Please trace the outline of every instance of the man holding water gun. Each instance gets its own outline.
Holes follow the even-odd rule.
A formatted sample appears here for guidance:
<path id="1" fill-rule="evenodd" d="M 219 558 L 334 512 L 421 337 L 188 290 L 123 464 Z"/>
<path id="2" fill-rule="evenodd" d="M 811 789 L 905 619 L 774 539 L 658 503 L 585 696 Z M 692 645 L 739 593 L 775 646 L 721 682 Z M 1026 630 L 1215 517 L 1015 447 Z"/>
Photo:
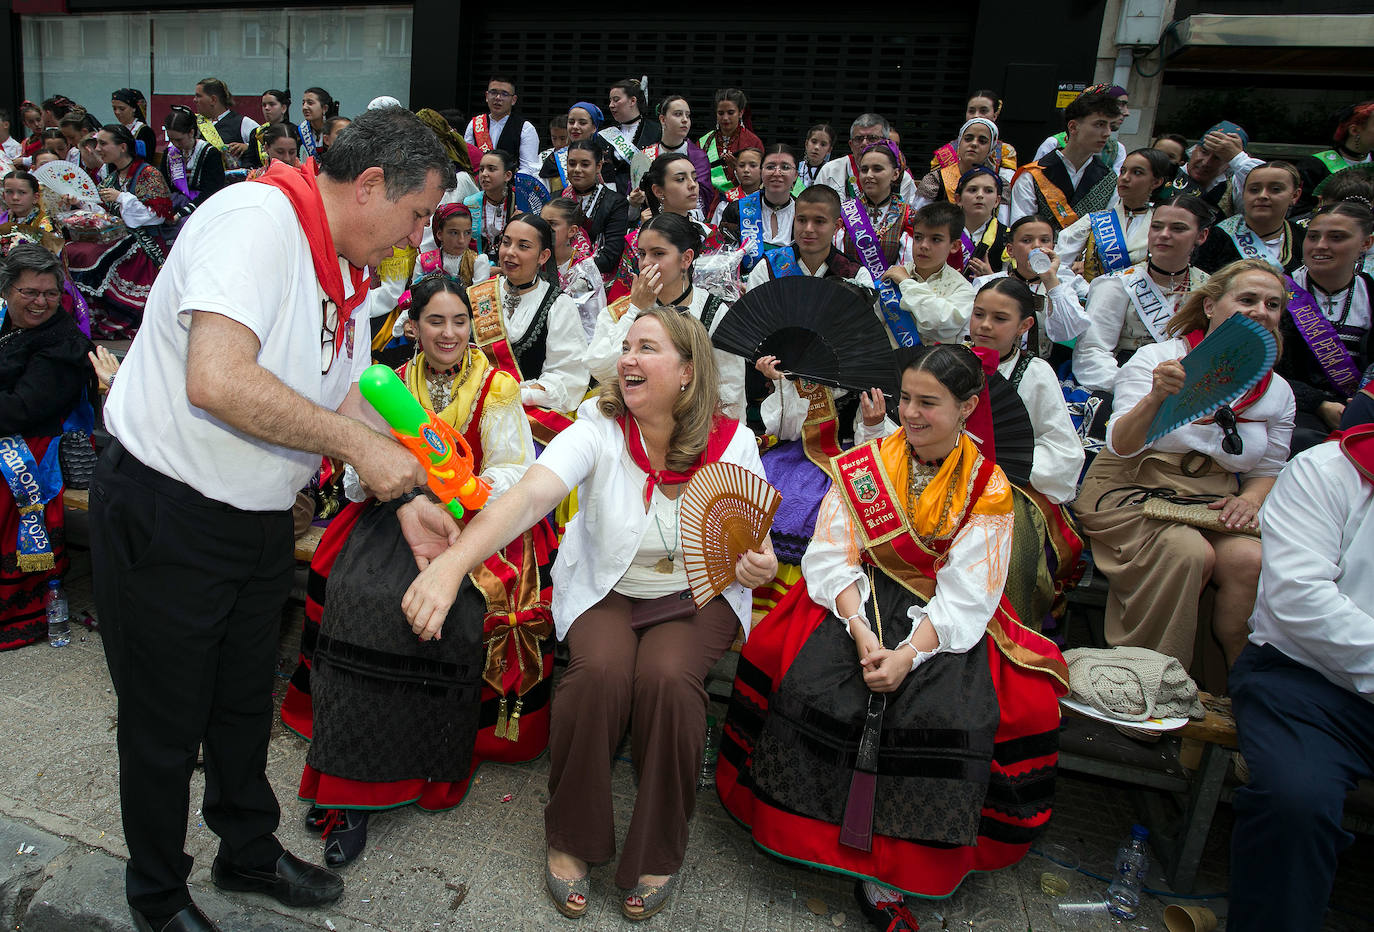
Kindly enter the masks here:
<path id="1" fill-rule="evenodd" d="M 117 696 L 122 814 L 129 853 L 125 887 L 137 929 L 177 932 L 218 928 L 192 901 L 185 882 L 193 861 L 184 851 L 190 776 L 203 745 L 206 776 L 204 820 L 222 839 L 210 876 L 221 889 L 267 893 L 288 906 L 318 906 L 339 898 L 341 878 L 286 852 L 275 836 L 280 810 L 265 773 L 278 628 L 294 570 L 291 505 L 324 454 L 348 460 L 379 499 L 395 499 L 426 482 L 426 472 L 408 450 L 360 420 L 365 409 L 355 382 L 370 361 L 365 272 L 398 245 L 416 245 L 444 190 L 454 185 L 453 169 L 432 133 L 406 110 L 370 110 L 339 134 L 318 177 L 313 161 L 298 169 L 277 162 L 260 180 L 223 190 L 188 222 L 150 294 L 143 328 L 109 397 L 104 418 L 115 440 L 101 459 L 91 490 L 93 582 L 106 654 Z M 404 534 L 421 566 L 457 533 L 451 517 L 421 495 L 401 509 Z"/>

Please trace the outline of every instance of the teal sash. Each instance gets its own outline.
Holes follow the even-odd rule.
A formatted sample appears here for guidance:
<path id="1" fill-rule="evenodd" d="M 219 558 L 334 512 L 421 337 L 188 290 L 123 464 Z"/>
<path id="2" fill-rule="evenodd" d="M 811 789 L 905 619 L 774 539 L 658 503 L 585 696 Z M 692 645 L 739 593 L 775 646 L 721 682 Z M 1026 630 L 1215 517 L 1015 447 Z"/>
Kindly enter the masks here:
<path id="1" fill-rule="evenodd" d="M 741 245 L 744 251 L 744 256 L 740 267 L 745 274 L 752 269 L 763 255 L 762 194 L 760 190 L 741 198 L 738 202 L 740 225 Z"/>

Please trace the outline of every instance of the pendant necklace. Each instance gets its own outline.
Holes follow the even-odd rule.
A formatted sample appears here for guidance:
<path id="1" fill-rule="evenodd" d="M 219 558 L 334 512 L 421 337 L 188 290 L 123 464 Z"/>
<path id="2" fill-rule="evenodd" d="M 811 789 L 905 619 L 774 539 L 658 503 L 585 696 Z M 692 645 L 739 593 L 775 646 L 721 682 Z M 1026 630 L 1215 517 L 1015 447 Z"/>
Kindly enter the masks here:
<path id="1" fill-rule="evenodd" d="M 666 556 L 659 559 L 654 565 L 654 571 L 663 574 L 672 574 L 675 568 L 674 560 L 676 545 L 680 523 L 679 500 L 674 500 L 675 527 L 673 534 L 674 542 L 670 545 L 659 520 L 658 509 L 654 508 L 654 520 L 657 531 L 664 548 L 668 552 Z"/>

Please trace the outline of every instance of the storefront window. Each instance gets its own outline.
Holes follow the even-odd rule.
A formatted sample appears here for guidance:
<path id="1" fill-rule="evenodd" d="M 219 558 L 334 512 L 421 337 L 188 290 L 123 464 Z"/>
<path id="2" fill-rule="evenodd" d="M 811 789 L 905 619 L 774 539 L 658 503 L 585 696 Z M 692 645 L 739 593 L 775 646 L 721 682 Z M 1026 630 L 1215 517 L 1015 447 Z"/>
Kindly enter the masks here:
<path id="1" fill-rule="evenodd" d="M 224 81 L 236 98 L 235 109 L 254 119 L 261 119 L 260 94 L 267 88 L 287 89 L 292 95 L 291 120 L 300 121 L 300 93 L 311 85 L 326 88 L 339 103 L 342 115 L 359 114 L 375 96 L 386 94 L 408 102 L 413 10 L 404 6 L 364 6 L 331 8 L 239 10 L 22 17 L 25 96 L 36 101 L 60 93 L 86 107 L 101 121 L 111 120 L 110 91 L 128 85 L 149 94 L 152 122 L 158 122 L 172 104 L 191 104 L 196 81 L 212 75 Z"/>

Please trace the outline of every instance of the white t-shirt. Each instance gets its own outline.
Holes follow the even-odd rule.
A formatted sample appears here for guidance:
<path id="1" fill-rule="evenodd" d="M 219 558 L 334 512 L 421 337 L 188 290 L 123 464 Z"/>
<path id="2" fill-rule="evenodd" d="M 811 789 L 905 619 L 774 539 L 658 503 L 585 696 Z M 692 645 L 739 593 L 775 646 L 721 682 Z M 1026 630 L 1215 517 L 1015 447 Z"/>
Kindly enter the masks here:
<path id="1" fill-rule="evenodd" d="M 266 184 L 242 183 L 219 192 L 189 218 L 151 290 L 140 332 L 123 364 L 104 411 L 108 430 L 140 461 L 209 497 L 244 510 L 287 510 L 320 464 L 320 454 L 292 450 L 245 435 L 188 402 L 185 373 L 192 310 L 221 314 L 251 329 L 261 343 L 257 362 L 305 398 L 330 410 L 337 409 L 370 360 L 369 324 L 363 308 L 356 309 L 350 323 L 354 333 L 323 374 L 323 293 L 317 280 L 307 239 L 285 194 Z M 348 269 L 341 258 L 346 292 L 349 287 Z"/>

